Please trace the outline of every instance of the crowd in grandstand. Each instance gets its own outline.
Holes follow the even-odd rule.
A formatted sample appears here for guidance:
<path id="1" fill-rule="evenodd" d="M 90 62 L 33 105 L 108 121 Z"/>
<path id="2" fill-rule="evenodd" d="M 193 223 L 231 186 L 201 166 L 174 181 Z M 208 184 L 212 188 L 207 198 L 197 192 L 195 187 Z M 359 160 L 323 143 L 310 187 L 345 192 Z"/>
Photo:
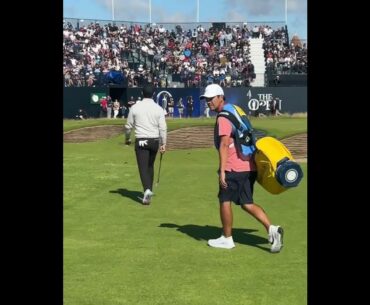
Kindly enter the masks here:
<path id="1" fill-rule="evenodd" d="M 250 56 L 249 40 L 255 37 L 263 37 L 267 68 L 277 73 L 286 73 L 290 72 L 307 73 L 307 47 L 297 42 L 288 43 L 286 27 L 274 29 L 266 25 L 256 26 L 249 28 L 247 24 L 228 26 L 222 29 L 211 27 L 206 29 L 199 25 L 192 29 L 184 29 L 179 25 L 169 31 L 164 25 L 149 24 L 144 26 L 140 25 L 117 25 L 109 23 L 102 25 L 98 22 L 92 22 L 85 26 L 73 25 L 69 22 L 63 22 L 63 61 L 64 87 L 78 87 L 87 86 L 91 87 L 124 82 L 127 87 L 141 87 L 148 82 L 152 82 L 158 87 L 170 87 L 175 83 L 182 83 L 184 87 L 203 87 L 211 83 L 217 83 L 224 87 L 251 86 L 256 75 Z"/>
<path id="2" fill-rule="evenodd" d="M 266 70 L 272 70 L 275 74 L 298 73 L 307 73 L 307 48 L 306 44 L 302 44 L 297 36 L 294 35 L 288 48 L 282 43 L 281 39 L 276 39 L 276 37 L 272 36 L 270 37 L 265 37 L 263 46 L 265 54 L 266 62 Z"/>

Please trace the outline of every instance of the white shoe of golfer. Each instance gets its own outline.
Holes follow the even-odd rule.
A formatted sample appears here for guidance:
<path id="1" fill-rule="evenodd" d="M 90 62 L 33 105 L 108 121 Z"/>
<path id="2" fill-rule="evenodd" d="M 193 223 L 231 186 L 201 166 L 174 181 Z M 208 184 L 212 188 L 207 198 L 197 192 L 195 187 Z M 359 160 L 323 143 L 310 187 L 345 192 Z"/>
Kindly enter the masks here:
<path id="1" fill-rule="evenodd" d="M 226 237 L 222 235 L 222 236 L 216 239 L 212 239 L 208 240 L 208 245 L 212 247 L 219 248 L 231 249 L 235 247 L 235 245 L 232 236 L 226 238 Z"/>
<path id="2" fill-rule="evenodd" d="M 283 247 L 283 236 L 284 232 L 282 227 L 278 226 L 271 225 L 269 228 L 269 235 L 268 239 L 271 244 L 272 244 L 271 247 L 270 251 L 273 253 L 275 253 L 280 252 L 282 247 Z"/>
<path id="3" fill-rule="evenodd" d="M 144 193 L 143 199 L 142 203 L 143 201 L 143 204 L 147 205 L 150 204 L 151 200 L 151 198 L 154 194 L 150 189 L 146 189 Z"/>

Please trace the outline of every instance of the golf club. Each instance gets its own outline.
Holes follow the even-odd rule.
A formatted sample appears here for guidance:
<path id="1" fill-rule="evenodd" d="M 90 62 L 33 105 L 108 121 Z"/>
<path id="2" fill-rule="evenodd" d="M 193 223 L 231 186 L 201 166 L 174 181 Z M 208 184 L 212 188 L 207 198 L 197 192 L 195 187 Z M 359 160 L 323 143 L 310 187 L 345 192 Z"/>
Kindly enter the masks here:
<path id="1" fill-rule="evenodd" d="M 160 177 L 160 173 L 162 161 L 163 153 L 161 153 L 160 156 L 160 160 L 158 174 L 156 185 L 157 186 L 158 186 Z"/>

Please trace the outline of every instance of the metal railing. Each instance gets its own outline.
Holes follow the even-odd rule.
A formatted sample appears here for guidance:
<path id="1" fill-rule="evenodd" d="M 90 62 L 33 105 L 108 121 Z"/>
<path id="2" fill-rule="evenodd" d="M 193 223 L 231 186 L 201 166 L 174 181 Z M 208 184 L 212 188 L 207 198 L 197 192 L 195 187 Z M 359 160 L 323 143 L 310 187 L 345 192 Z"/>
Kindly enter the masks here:
<path id="1" fill-rule="evenodd" d="M 101 26 L 111 25 L 115 25 L 119 27 L 124 26 L 129 27 L 137 25 L 144 27 L 142 28 L 153 26 L 158 26 L 162 25 L 166 29 L 170 31 L 172 30 L 176 31 L 176 29 L 179 25 L 183 31 L 193 30 L 200 26 L 205 29 L 209 29 L 215 24 L 225 24 L 225 27 L 239 27 L 241 28 L 245 26 L 250 30 L 256 25 L 258 26 L 265 25 L 270 26 L 274 30 L 285 27 L 285 21 L 262 21 L 256 22 L 252 21 L 247 23 L 242 21 L 238 22 L 198 22 L 183 22 L 173 23 L 159 22 L 153 23 L 133 21 L 107 20 L 90 19 L 86 19 L 70 18 L 67 17 L 63 19 L 63 25 L 65 28 L 69 22 L 74 29 L 75 29 L 97 23 Z"/>

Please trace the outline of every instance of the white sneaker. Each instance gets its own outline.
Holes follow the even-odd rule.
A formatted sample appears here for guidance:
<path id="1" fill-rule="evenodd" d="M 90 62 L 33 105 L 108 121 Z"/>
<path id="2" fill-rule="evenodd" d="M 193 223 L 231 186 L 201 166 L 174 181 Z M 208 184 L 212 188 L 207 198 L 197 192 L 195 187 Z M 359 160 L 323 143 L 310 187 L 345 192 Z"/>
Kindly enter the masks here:
<path id="1" fill-rule="evenodd" d="M 143 199 L 142 202 L 144 205 L 149 205 L 151 201 L 151 197 L 155 194 L 149 189 L 146 189 L 144 193 Z"/>
<path id="2" fill-rule="evenodd" d="M 222 235 L 222 236 L 216 239 L 212 239 L 208 240 L 208 245 L 212 247 L 230 249 L 235 247 L 232 236 L 226 238 L 226 237 Z"/>
<path id="3" fill-rule="evenodd" d="M 268 241 L 271 245 L 272 244 L 274 239 L 273 238 L 273 231 L 276 226 L 272 225 L 269 226 Z"/>
<path id="4" fill-rule="evenodd" d="M 280 252 L 282 247 L 283 247 L 283 236 L 284 232 L 282 227 L 278 226 L 271 225 L 269 228 L 269 234 L 268 241 L 272 244 L 271 247 L 271 252 L 274 253 Z"/>

